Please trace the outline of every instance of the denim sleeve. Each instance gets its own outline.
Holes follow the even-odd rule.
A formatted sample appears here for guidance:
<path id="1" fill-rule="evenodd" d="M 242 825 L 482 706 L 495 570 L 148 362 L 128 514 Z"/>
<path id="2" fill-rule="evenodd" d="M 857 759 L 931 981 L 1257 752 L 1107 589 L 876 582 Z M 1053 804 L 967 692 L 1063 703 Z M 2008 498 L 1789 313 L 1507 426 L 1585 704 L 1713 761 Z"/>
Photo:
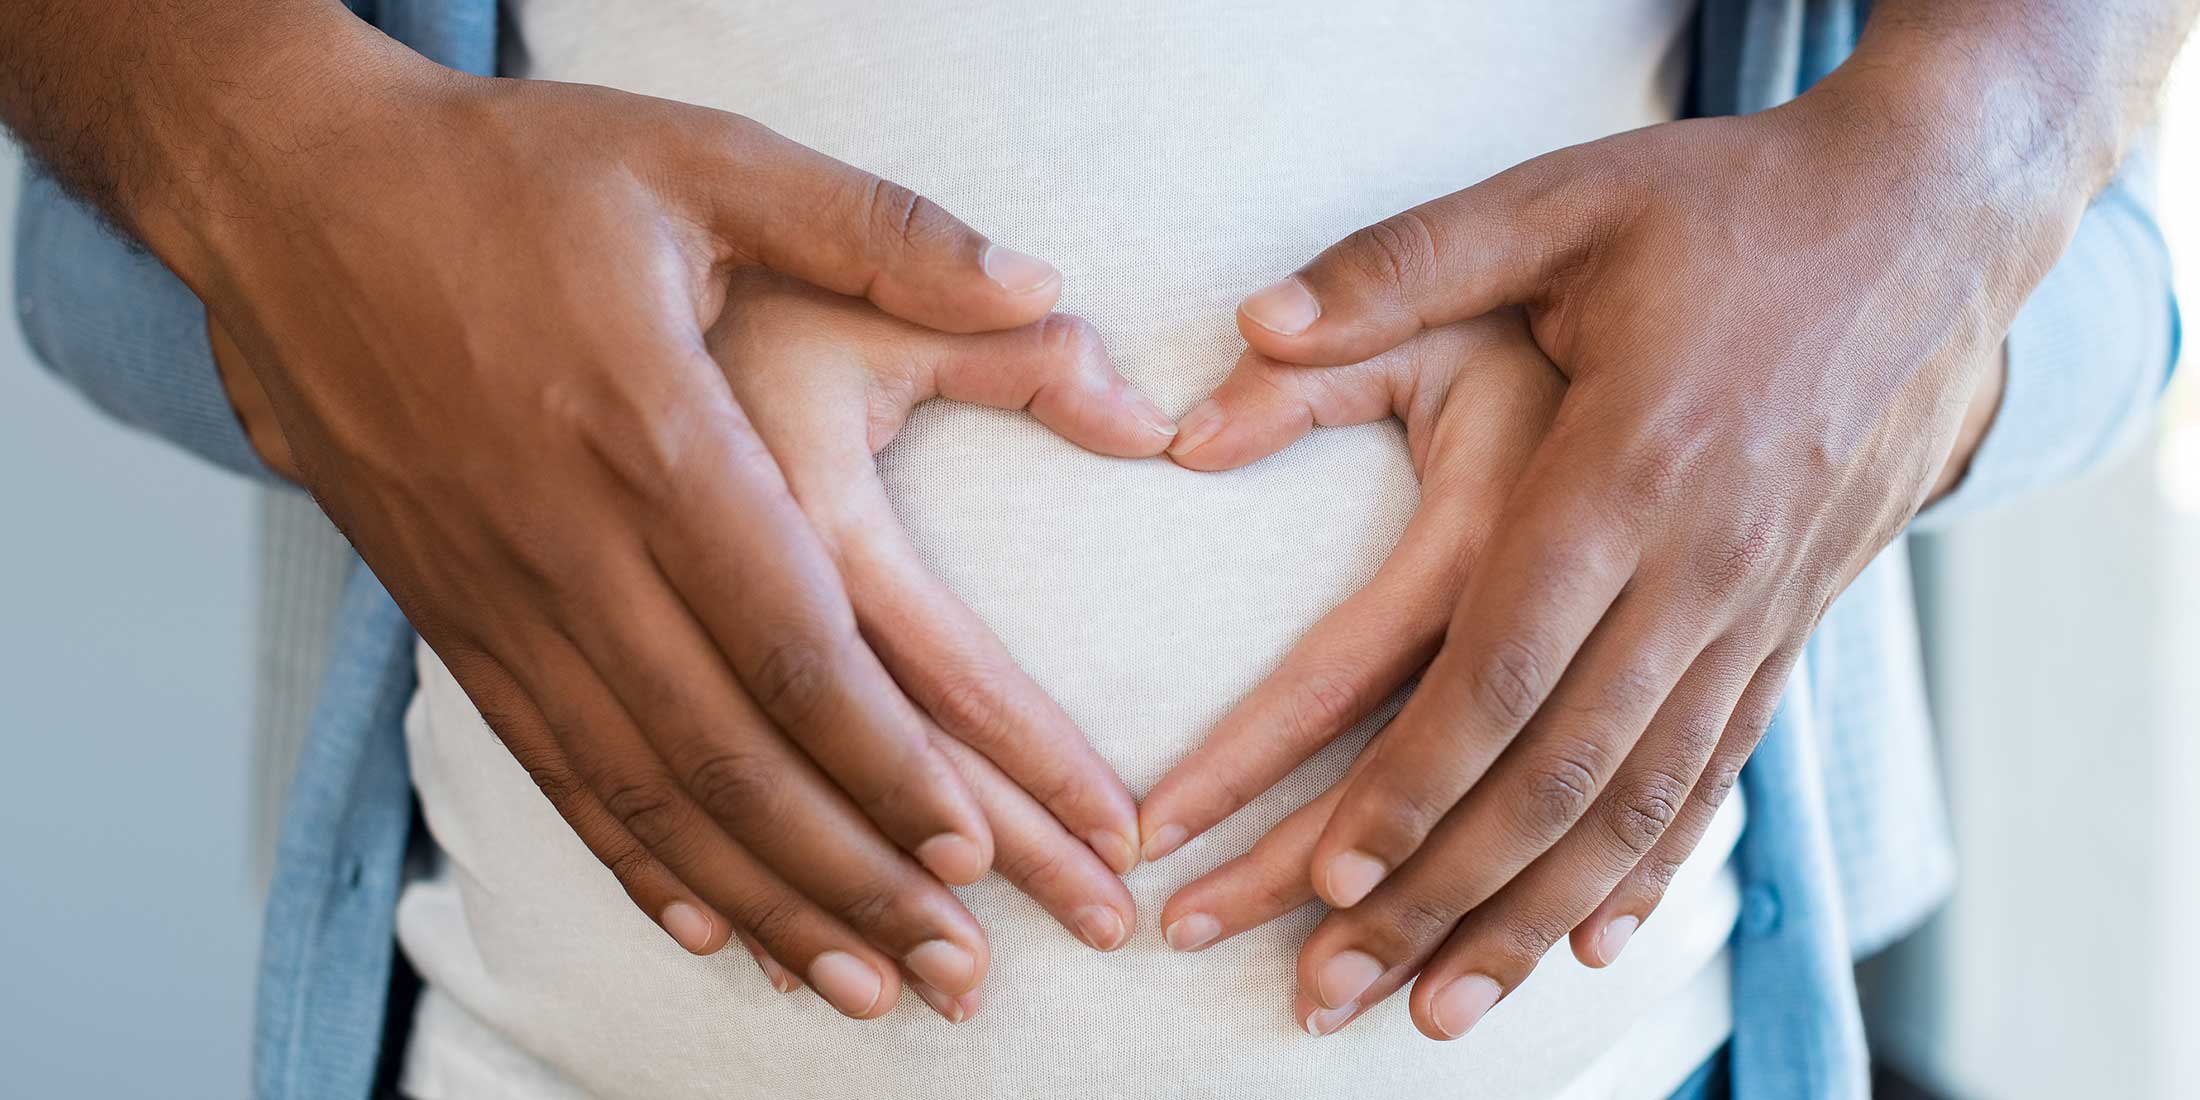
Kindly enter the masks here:
<path id="1" fill-rule="evenodd" d="M 23 330 L 36 359 L 104 411 L 126 424 L 154 433 L 222 467 L 277 485 L 285 484 L 258 457 L 239 424 L 212 361 L 203 309 L 197 297 L 154 256 L 127 240 L 92 210 L 65 194 L 54 180 L 28 168 L 17 213 L 16 304 Z"/>
<path id="2" fill-rule="evenodd" d="M 2168 251 L 2152 213 L 2153 149 L 2143 143 L 2085 215 L 2069 248 L 2018 313 L 2007 338 L 2007 379 L 1999 410 L 1960 484 L 1916 518 L 1912 529 L 1927 532 L 2038 487 L 2069 478 L 2098 463 L 2143 433 L 2178 356 L 2180 325 Z"/>

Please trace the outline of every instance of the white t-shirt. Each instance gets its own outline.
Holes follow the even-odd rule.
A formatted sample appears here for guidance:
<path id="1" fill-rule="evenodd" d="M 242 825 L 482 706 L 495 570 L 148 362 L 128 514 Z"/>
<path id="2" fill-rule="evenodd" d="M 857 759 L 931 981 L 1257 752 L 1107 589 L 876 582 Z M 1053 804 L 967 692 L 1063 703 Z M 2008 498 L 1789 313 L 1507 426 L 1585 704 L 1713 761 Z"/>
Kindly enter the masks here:
<path id="1" fill-rule="evenodd" d="M 1586 0 L 1582 3 L 1027 1 L 514 0 L 518 72 L 609 85 L 739 111 L 813 147 L 918 189 L 1004 244 L 1048 258 L 1065 273 L 1062 308 L 1096 322 L 1124 374 L 1173 413 L 1190 407 L 1224 376 L 1240 349 L 1234 303 L 1354 228 L 1556 147 L 1676 116 L 1688 57 L 1689 0 Z M 1338 777 L 1389 706 L 1244 811 L 1128 881 L 1143 920 L 1130 946 L 1094 953 L 998 878 L 958 891 L 991 937 L 985 1010 L 953 1028 L 911 998 L 880 1021 L 850 1022 L 809 994 L 775 994 L 740 950 L 689 958 L 640 914 L 540 796 L 435 659 L 422 650 L 422 685 L 407 723 L 415 783 L 443 860 L 401 899 L 399 939 L 426 983 L 404 1083 L 419 1100 L 606 1097 L 1242 1097 L 1353 1096 L 1663 1097 L 1731 1033 L 1725 949 L 1738 904 L 1728 858 L 1741 821 L 1733 803 L 1616 966 L 1591 972 L 1562 946 L 1465 1040 L 1439 1045 L 1412 1029 L 1400 994 L 1334 1036 L 1309 1038 L 1290 1016 L 1296 950 L 1320 914 L 1311 907 L 1196 955 L 1169 951 L 1153 923 L 1170 892 L 1235 853 Z M 1183 757 L 1322 614 L 1371 577 L 1417 503 L 1417 485 L 1396 423 L 1317 431 L 1279 456 L 1226 475 L 1089 455 L 1015 414 L 937 402 L 919 409 L 880 461 L 895 507 L 928 560 L 1139 793 Z"/>

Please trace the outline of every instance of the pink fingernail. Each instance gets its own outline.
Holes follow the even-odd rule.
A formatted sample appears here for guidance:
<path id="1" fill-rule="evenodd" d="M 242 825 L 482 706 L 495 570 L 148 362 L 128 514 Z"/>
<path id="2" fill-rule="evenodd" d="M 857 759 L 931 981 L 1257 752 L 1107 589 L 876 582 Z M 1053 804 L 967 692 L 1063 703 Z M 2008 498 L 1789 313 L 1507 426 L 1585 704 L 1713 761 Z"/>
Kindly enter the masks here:
<path id="1" fill-rule="evenodd" d="M 1303 283 L 1295 277 L 1286 277 L 1248 296 L 1240 305 L 1240 312 L 1256 325 L 1280 335 L 1290 336 L 1302 333 L 1321 316 L 1320 304 Z"/>
<path id="2" fill-rule="evenodd" d="M 1123 392 L 1125 401 L 1146 429 L 1164 438 L 1176 436 L 1178 429 L 1177 424 L 1149 397 L 1134 387 L 1126 386 Z"/>
<path id="3" fill-rule="evenodd" d="M 852 955 L 839 951 L 826 951 L 812 961 L 808 974 L 809 984 L 840 1012 L 854 1018 L 866 1018 L 876 1006 L 884 989 L 883 979 L 873 967 Z"/>
<path id="4" fill-rule="evenodd" d="M 1325 1007 L 1341 1007 L 1355 1003 L 1385 971 L 1383 964 L 1367 953 L 1356 950 L 1346 950 L 1338 953 L 1322 964 L 1316 975 L 1316 999 Z"/>
<path id="5" fill-rule="evenodd" d="M 967 991 L 977 980 L 976 958 L 967 950 L 946 940 L 927 941 L 909 952 L 903 960 L 908 969 L 923 981 L 941 990 Z"/>
<path id="6" fill-rule="evenodd" d="M 1138 864 L 1139 856 L 1137 848 L 1125 836 L 1111 830 L 1094 830 L 1086 835 L 1085 839 L 1088 846 L 1118 875 L 1126 874 Z"/>
<path id="7" fill-rule="evenodd" d="M 1387 875 L 1387 868 L 1382 862 L 1359 851 L 1348 851 L 1331 859 L 1325 869 L 1325 886 L 1330 904 L 1339 907 L 1350 907 L 1365 898 Z"/>
<path id="8" fill-rule="evenodd" d="M 1612 920 L 1598 937 L 1597 952 L 1602 964 L 1609 965 L 1616 960 L 1640 924 L 1639 918 L 1631 915 L 1625 915 Z"/>
<path id="9" fill-rule="evenodd" d="M 1143 850 L 1143 857 L 1146 862 L 1153 862 L 1165 857 L 1181 846 L 1188 837 L 1188 832 L 1182 825 L 1168 824 L 1162 826 L 1146 839 Z"/>
<path id="10" fill-rule="evenodd" d="M 1181 952 L 1195 951 L 1213 942 L 1220 936 L 1222 929 L 1218 919 L 1203 913 L 1194 913 L 1181 918 L 1169 925 L 1165 930 L 1165 940 L 1172 949 Z"/>
<path id="11" fill-rule="evenodd" d="M 1092 906 L 1079 909 L 1073 915 L 1073 922 L 1080 937 L 1089 945 L 1101 951 L 1110 951 L 1120 946 L 1127 934 L 1123 919 L 1113 908 L 1102 906 Z"/>
<path id="12" fill-rule="evenodd" d="M 978 846 L 969 839 L 958 834 L 941 834 L 928 839 L 917 847 L 914 853 L 917 859 L 936 876 L 949 884 L 962 885 L 977 881 L 985 872 Z"/>
<path id="13" fill-rule="evenodd" d="M 1041 289 L 1059 278 L 1059 271 L 1050 264 L 1036 257 L 998 245 L 988 244 L 981 255 L 981 266 L 987 276 L 1003 288 L 1014 294 L 1027 294 Z"/>
<path id="14" fill-rule="evenodd" d="M 1479 975 L 1470 975 L 1453 981 L 1432 998 L 1430 1009 L 1431 1018 L 1438 1031 L 1449 1039 L 1465 1035 L 1499 999 L 1501 988 L 1493 979 Z"/>
<path id="15" fill-rule="evenodd" d="M 1223 408 L 1211 398 L 1194 407 L 1176 426 L 1176 437 L 1168 450 L 1171 455 L 1184 456 L 1196 450 L 1217 435 L 1225 423 Z"/>
<path id="16" fill-rule="evenodd" d="M 694 954 L 705 954 L 714 932 L 714 922 L 698 908 L 683 901 L 675 901 L 666 906 L 660 917 L 661 926 L 684 949 Z"/>
<path id="17" fill-rule="evenodd" d="M 953 1024 L 963 1023 L 974 1015 L 980 1002 L 977 993 L 967 994 L 961 997 L 950 996 L 921 982 L 916 982 L 911 985 L 919 995 L 934 1011 Z"/>
<path id="18" fill-rule="evenodd" d="M 1357 1009 L 1357 1004 L 1348 1004 L 1332 1009 L 1317 1009 L 1309 1013 L 1303 1024 L 1305 1030 L 1311 1035 L 1317 1037 L 1325 1036 L 1335 1031 L 1349 1021 Z"/>
<path id="19" fill-rule="evenodd" d="M 776 991 L 785 994 L 799 987 L 799 982 L 765 952 L 755 941 L 743 935 L 742 940 L 745 947 L 768 981 Z"/>

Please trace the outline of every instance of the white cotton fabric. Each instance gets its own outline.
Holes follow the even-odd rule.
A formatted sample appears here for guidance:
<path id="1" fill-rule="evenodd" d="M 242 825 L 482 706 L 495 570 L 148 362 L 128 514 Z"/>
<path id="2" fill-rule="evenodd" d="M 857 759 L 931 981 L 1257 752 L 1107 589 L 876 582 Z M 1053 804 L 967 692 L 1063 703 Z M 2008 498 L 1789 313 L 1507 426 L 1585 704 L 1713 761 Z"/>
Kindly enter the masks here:
<path id="1" fill-rule="evenodd" d="M 1256 2 L 905 0 L 901 3 L 523 0 L 512 4 L 524 75 L 606 84 L 743 112 L 808 145 L 919 189 L 1003 243 L 1051 259 L 1066 275 L 1061 308 L 1095 321 L 1125 374 L 1173 413 L 1189 408 L 1220 380 L 1243 346 L 1232 325 L 1235 302 L 1356 227 L 1558 146 L 1677 116 L 1686 61 L 1689 0 L 1597 0 L 1571 4 Z M 406 724 L 416 787 L 443 858 L 400 902 L 399 939 L 426 983 L 404 1083 L 419 1100 L 756 1097 L 1663 1097 L 1731 1033 L 1725 947 L 1739 903 L 1728 859 L 1741 820 L 1734 803 L 1615 967 L 1591 972 L 1560 948 L 1465 1041 L 1435 1044 L 1413 1030 L 1401 994 L 1338 1034 L 1315 1040 L 1290 1017 L 1294 959 L 1318 906 L 1192 956 L 1169 951 L 1153 924 L 1165 898 L 1330 785 L 1394 703 L 1221 827 L 1129 878 L 1142 920 L 1132 944 L 1109 956 L 1090 951 L 1000 879 L 959 891 L 992 937 L 985 1010 L 952 1028 L 910 995 L 884 1020 L 849 1022 L 809 993 L 775 994 L 739 948 L 694 960 L 636 911 L 512 761 L 432 654 L 421 650 L 422 684 Z M 879 462 L 895 506 L 926 558 L 1139 793 L 1151 787 L 1331 607 L 1372 576 L 1418 501 L 1415 479 L 1396 423 L 1317 431 L 1279 456 L 1227 475 L 1085 454 L 1021 415 L 936 402 L 918 410 Z"/>

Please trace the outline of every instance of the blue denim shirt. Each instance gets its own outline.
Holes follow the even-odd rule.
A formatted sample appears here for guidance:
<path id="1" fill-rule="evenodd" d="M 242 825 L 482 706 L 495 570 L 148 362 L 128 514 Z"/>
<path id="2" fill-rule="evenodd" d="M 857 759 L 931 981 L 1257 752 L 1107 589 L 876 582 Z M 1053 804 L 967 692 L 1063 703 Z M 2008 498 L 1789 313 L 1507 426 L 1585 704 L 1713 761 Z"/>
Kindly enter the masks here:
<path id="1" fill-rule="evenodd" d="M 1945 896 L 1951 867 L 1933 770 L 1904 540 L 1896 542 L 1833 606 L 1807 648 L 1763 743 L 1741 776 L 1750 812 L 1735 858 L 1745 895 L 1733 945 L 1736 1029 L 1730 1066 L 1735 1093 L 1753 1099 L 1867 1097 L 1865 1046 L 1850 964 L 1913 925 Z M 268 1100 L 341 1100 L 369 1095 L 387 1036 L 394 916 L 414 813 L 400 718 L 413 690 L 410 626 L 369 572 L 357 567 L 348 585 L 318 705 L 287 803 L 266 917 L 256 1020 L 255 1092 Z M 2001 410 L 1962 487 L 1917 521 L 1922 529 L 2088 466 L 2143 421 L 2175 358 L 2178 326 L 2165 251 L 2149 212 L 2144 159 L 2137 158 L 2086 215 L 2070 249 L 2018 316 L 2009 338 L 2009 376 Z M 19 211 L 19 315 L 38 357 L 107 411 L 235 471 L 273 481 L 237 427 L 210 360 L 199 303 L 159 262 L 119 240 L 89 213 L 34 173 Z M 1866 5 L 1860 0 L 1704 0 L 1693 88 L 1699 114 L 1741 113 L 1779 104 L 1830 71 L 1851 49 Z M 493 73 L 499 50 L 496 0 L 352 0 L 352 6 L 398 40 L 448 67 Z"/>

